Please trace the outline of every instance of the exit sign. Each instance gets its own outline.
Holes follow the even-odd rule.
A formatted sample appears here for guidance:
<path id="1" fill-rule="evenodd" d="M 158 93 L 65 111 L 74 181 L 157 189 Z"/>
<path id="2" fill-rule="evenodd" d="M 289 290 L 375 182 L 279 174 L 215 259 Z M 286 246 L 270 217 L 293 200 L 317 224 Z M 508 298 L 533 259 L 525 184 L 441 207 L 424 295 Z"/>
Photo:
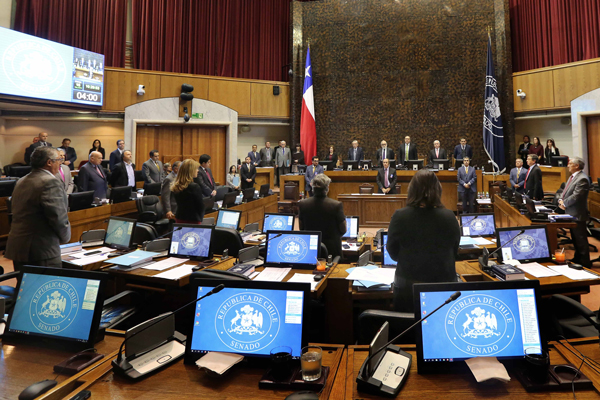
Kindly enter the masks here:
<path id="1" fill-rule="evenodd" d="M 203 119 L 203 113 L 193 113 L 192 116 L 192 118 L 197 119 Z"/>

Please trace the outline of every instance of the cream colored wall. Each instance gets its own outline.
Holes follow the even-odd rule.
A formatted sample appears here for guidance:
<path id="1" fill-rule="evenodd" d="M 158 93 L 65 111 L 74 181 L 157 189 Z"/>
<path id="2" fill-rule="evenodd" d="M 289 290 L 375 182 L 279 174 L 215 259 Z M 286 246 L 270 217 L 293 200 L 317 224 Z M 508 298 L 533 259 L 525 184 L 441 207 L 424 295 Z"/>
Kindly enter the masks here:
<path id="1" fill-rule="evenodd" d="M 276 147 L 280 139 L 286 140 L 288 146 L 289 146 L 291 137 L 290 130 L 290 126 L 282 125 L 247 125 L 251 128 L 249 132 L 242 132 L 241 128 L 246 125 L 242 122 L 238 122 L 238 145 L 237 158 L 243 161 L 247 155 L 252 149 L 252 145 L 256 144 L 259 150 L 264 147 L 265 141 L 270 141 L 272 148 Z"/>
<path id="2" fill-rule="evenodd" d="M 11 28 L 12 9 L 13 5 L 13 0 L 0 0 L 0 26 L 6 28 Z"/>
<path id="3" fill-rule="evenodd" d="M 553 138 L 561 154 L 569 156 L 573 156 L 573 146 L 572 129 L 570 124 L 562 124 L 563 117 L 553 117 L 551 118 L 525 119 L 519 119 L 515 120 L 515 127 L 517 147 L 522 141 L 522 135 L 529 135 L 532 141 L 534 136 L 538 136 L 545 148 L 547 139 Z"/>
<path id="4" fill-rule="evenodd" d="M 67 137 L 72 140 L 71 146 L 76 150 L 78 158 L 76 162 L 76 167 L 82 159 L 87 159 L 88 153 L 94 139 L 98 139 L 102 142 L 102 146 L 106 151 L 106 158 L 116 147 L 116 140 L 124 138 L 123 122 L 52 121 L 48 120 L 27 121 L 21 120 L 5 120 L 0 127 L 0 159 L 4 165 L 19 162 L 24 162 L 24 151 L 32 142 L 33 137 L 43 131 L 47 132 L 49 136 L 48 140 L 53 146 L 57 147 L 61 145 L 62 139 Z"/>

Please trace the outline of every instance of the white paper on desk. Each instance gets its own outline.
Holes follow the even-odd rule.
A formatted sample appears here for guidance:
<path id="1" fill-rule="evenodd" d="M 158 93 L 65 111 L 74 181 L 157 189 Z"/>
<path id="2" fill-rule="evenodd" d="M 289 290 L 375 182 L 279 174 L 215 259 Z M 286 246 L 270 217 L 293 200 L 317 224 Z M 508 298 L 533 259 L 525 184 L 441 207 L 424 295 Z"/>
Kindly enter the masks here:
<path id="1" fill-rule="evenodd" d="M 69 262 L 79 266 L 89 265 L 90 264 L 104 261 L 108 259 L 108 256 L 101 254 L 98 255 L 90 256 L 69 261 Z"/>
<path id="2" fill-rule="evenodd" d="M 385 284 L 387 284 L 391 285 L 394 281 L 395 274 L 396 270 L 396 268 L 376 268 L 378 269 L 374 269 L 370 270 L 371 274 L 379 278 L 375 281 Z"/>
<path id="3" fill-rule="evenodd" d="M 320 281 L 318 282 L 314 280 L 314 275 L 312 274 L 306 274 L 296 273 L 286 282 L 291 282 L 310 283 L 311 285 L 311 290 L 315 290 L 317 286 Z"/>
<path id="4" fill-rule="evenodd" d="M 393 283 L 395 271 L 395 268 L 382 268 L 368 269 L 361 267 L 357 267 L 352 270 L 346 279 L 350 280 L 354 280 L 375 282 L 379 284 L 385 284 L 387 285 Z"/>
<path id="5" fill-rule="evenodd" d="M 598 275 L 588 272 L 584 270 L 576 270 L 571 268 L 567 265 L 550 265 L 549 268 L 572 280 L 593 279 L 599 279 L 600 277 Z"/>
<path id="6" fill-rule="evenodd" d="M 478 199 L 476 200 L 478 204 L 492 204 L 491 199 Z"/>
<path id="7" fill-rule="evenodd" d="M 193 272 L 192 269 L 195 265 L 185 264 L 181 266 L 161 273 L 153 276 L 159 278 L 169 279 L 176 280 L 187 275 L 189 275 Z"/>
<path id="8" fill-rule="evenodd" d="M 117 250 L 107 247 L 102 247 L 97 249 L 91 250 L 85 250 L 69 254 L 67 254 L 71 257 L 78 258 L 82 258 L 96 256 L 100 254 L 105 253 L 115 252 Z M 85 256 L 86 252 L 87 253 L 93 251 L 100 251 L 100 253 L 96 253 L 93 255 L 89 256 Z"/>
<path id="9" fill-rule="evenodd" d="M 210 352 L 201 358 L 196 361 L 196 365 L 200 368 L 206 368 L 220 375 L 224 373 L 234 365 L 238 363 L 244 359 L 244 357 L 240 355 L 230 353 Z"/>
<path id="10" fill-rule="evenodd" d="M 476 245 L 477 243 L 474 238 L 467 236 L 461 236 L 459 245 L 461 246 L 468 245 Z"/>
<path id="11" fill-rule="evenodd" d="M 189 259 L 172 257 L 143 266 L 142 268 L 152 270 L 162 271 L 169 268 L 183 263 L 189 261 Z"/>
<path id="12" fill-rule="evenodd" d="M 529 274 L 534 276 L 537 278 L 547 277 L 554 276 L 559 276 L 559 273 L 548 268 L 538 263 L 535 262 L 531 263 L 522 264 L 518 265 L 518 268 Z"/>
<path id="13" fill-rule="evenodd" d="M 372 195 L 376 195 L 385 196 L 385 194 L 383 193 L 372 193 Z"/>
<path id="14" fill-rule="evenodd" d="M 535 206 L 536 212 L 545 211 L 550 211 L 550 209 L 544 206 L 540 205 L 537 205 Z"/>
<path id="15" fill-rule="evenodd" d="M 266 267 L 254 280 L 259 281 L 266 281 L 281 282 L 285 277 L 291 270 L 291 268 Z"/>
<path id="16" fill-rule="evenodd" d="M 473 237 L 475 238 L 471 238 L 475 241 L 475 244 L 480 245 L 491 245 L 495 243 L 483 237 Z"/>
<path id="17" fill-rule="evenodd" d="M 513 259 L 509 259 L 511 260 L 503 260 L 504 265 L 505 264 L 509 264 L 510 265 L 519 267 L 520 265 L 521 264 L 519 260 Z"/>
<path id="18" fill-rule="evenodd" d="M 496 379 L 505 382 L 509 382 L 511 379 L 504 365 L 498 361 L 496 357 L 476 357 L 466 360 L 466 362 L 477 381 L 478 382 L 482 382 L 491 379 Z"/>

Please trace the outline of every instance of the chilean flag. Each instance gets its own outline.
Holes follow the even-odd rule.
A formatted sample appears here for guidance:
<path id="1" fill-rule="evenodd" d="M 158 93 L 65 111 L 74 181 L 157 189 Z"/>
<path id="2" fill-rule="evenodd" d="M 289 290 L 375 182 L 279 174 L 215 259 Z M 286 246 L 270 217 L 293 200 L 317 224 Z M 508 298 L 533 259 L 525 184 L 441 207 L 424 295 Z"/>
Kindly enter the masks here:
<path id="1" fill-rule="evenodd" d="M 305 156 L 305 162 L 308 166 L 312 161 L 312 157 L 317 155 L 317 147 L 316 130 L 314 104 L 312 70 L 310 55 L 310 48 L 308 48 L 306 60 L 304 85 L 303 90 L 303 97 L 301 113 L 300 130 L 300 143 Z"/>

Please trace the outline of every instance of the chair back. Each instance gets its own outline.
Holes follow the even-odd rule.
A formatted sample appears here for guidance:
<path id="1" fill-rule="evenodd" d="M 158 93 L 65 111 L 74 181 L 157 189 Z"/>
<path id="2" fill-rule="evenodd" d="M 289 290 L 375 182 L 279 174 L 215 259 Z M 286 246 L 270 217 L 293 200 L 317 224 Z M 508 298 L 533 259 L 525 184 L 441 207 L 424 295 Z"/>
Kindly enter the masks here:
<path id="1" fill-rule="evenodd" d="M 208 218 L 203 218 L 201 225 L 215 225 L 215 218 L 213 217 L 206 217 Z"/>
<path id="2" fill-rule="evenodd" d="M 238 256 L 239 252 L 243 247 L 243 242 L 241 237 L 239 233 L 235 230 L 230 228 L 226 228 L 216 227 L 214 231 L 211 245 L 213 253 L 221 255 L 225 249 L 228 249 L 229 256 L 236 257 Z"/>
<path id="3" fill-rule="evenodd" d="M 299 188 L 297 184 L 286 184 L 284 188 L 283 200 L 299 201 Z"/>
<path id="4" fill-rule="evenodd" d="M 222 186 L 217 189 L 216 190 L 215 199 L 213 200 L 218 201 L 222 201 L 224 198 L 225 194 L 226 194 L 232 191 L 233 189 L 227 186 Z"/>
<path id="5" fill-rule="evenodd" d="M 368 183 L 364 183 L 359 186 L 359 194 L 373 194 L 374 192 L 374 185 Z"/>
<path id="6" fill-rule="evenodd" d="M 155 222 L 159 220 L 164 218 L 164 211 L 162 205 L 158 196 L 152 195 L 146 196 L 146 195 L 141 198 L 136 199 L 136 204 L 139 213 L 138 218 L 138 222 Z"/>
<path id="7" fill-rule="evenodd" d="M 157 238 L 158 234 L 156 230 L 152 225 L 141 222 L 136 223 L 133 235 L 133 246 L 139 245 L 143 245 L 142 244 L 147 241 L 151 241 Z"/>
<path id="8" fill-rule="evenodd" d="M 327 259 L 329 255 L 328 249 L 324 243 L 321 243 L 320 246 L 319 252 L 319 256 L 317 257 Z"/>
<path id="9" fill-rule="evenodd" d="M 144 181 L 144 176 L 142 171 L 140 170 L 134 170 L 134 174 L 135 182 L 140 182 Z"/>
<path id="10" fill-rule="evenodd" d="M 365 310 L 358 316 L 358 344 L 369 344 L 383 324 L 386 320 L 389 324 L 389 337 L 394 337 L 408 328 L 415 322 L 415 314 L 409 313 L 381 310 Z M 414 330 L 400 339 L 400 343 L 415 343 Z"/>
<path id="11" fill-rule="evenodd" d="M 396 193 L 399 194 L 401 193 L 401 184 L 397 184 L 395 185 L 396 191 Z"/>
<path id="12" fill-rule="evenodd" d="M 161 191 L 161 183 L 148 183 L 144 184 L 144 196 L 159 196 Z"/>

